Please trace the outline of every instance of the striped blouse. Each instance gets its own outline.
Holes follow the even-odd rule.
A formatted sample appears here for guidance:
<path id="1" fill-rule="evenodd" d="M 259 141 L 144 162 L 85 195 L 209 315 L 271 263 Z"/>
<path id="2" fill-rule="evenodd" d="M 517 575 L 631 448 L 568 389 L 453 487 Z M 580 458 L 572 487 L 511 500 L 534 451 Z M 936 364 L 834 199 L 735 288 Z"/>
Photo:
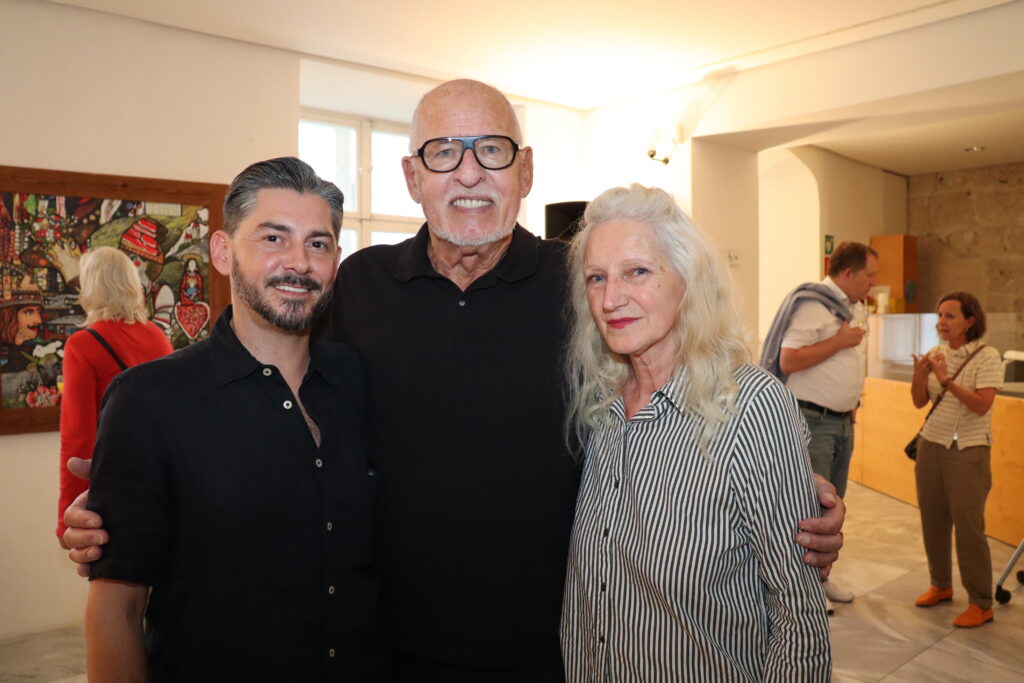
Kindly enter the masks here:
<path id="1" fill-rule="evenodd" d="M 991 408 L 982 417 L 970 410 L 950 392 L 948 392 L 928 419 L 921 431 L 921 437 L 949 448 L 955 439 L 959 449 L 975 446 L 991 446 Z M 1004 371 L 999 352 L 991 346 L 986 346 L 973 358 L 954 382 L 971 391 L 981 388 L 1003 388 Z M 929 351 L 929 355 L 945 355 L 949 377 L 953 376 L 982 341 L 976 340 L 965 344 L 955 350 L 943 343 Z M 929 400 L 934 401 L 942 390 L 934 373 L 930 373 L 928 381 Z"/>
<path id="2" fill-rule="evenodd" d="M 611 422 L 595 434 L 588 445 L 570 551 L 561 634 L 568 683 L 625 682 L 657 683 L 750 681 L 823 682 L 830 680 L 831 654 L 825 605 L 816 570 L 802 563 L 802 550 L 794 541 L 800 519 L 819 514 L 806 447 L 809 433 L 792 395 L 774 377 L 747 363 L 733 373 L 740 386 L 736 413 L 721 429 L 708 458 L 696 446 L 702 420 L 681 410 L 689 384 L 681 372 L 652 397 L 651 402 L 627 422 L 621 397 L 611 408 Z"/>

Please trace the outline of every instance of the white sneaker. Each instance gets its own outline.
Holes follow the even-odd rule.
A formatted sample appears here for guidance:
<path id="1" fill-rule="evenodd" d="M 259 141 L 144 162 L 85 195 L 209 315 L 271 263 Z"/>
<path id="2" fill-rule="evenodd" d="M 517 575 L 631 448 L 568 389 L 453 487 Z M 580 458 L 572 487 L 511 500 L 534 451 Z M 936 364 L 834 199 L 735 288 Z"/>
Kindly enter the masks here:
<path id="1" fill-rule="evenodd" d="M 832 616 L 835 612 L 835 609 L 832 601 L 826 598 L 826 612 L 828 616 Z"/>
<path id="2" fill-rule="evenodd" d="M 844 603 L 852 602 L 854 598 L 854 594 L 837 584 L 834 580 L 828 579 L 822 585 L 825 594 L 828 599 L 835 602 Z"/>

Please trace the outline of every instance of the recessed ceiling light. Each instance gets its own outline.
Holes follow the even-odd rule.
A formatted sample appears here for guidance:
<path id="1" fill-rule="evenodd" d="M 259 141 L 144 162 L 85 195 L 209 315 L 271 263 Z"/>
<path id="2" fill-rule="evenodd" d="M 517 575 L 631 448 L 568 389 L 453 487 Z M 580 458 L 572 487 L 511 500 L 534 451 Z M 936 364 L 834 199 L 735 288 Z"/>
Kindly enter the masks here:
<path id="1" fill-rule="evenodd" d="M 972 152 L 980 152 L 986 150 L 986 146 L 977 145 L 967 147 L 962 150 L 969 153 Z"/>

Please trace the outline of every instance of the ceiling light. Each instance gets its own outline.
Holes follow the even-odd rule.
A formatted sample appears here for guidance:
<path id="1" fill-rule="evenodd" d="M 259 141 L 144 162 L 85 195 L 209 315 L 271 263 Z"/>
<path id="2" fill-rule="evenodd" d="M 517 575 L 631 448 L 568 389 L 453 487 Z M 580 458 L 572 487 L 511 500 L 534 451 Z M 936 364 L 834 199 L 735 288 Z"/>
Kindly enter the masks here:
<path id="1" fill-rule="evenodd" d="M 986 147 L 981 145 L 974 145 L 967 147 L 962 151 L 969 153 L 974 152 L 981 152 L 986 150 Z"/>

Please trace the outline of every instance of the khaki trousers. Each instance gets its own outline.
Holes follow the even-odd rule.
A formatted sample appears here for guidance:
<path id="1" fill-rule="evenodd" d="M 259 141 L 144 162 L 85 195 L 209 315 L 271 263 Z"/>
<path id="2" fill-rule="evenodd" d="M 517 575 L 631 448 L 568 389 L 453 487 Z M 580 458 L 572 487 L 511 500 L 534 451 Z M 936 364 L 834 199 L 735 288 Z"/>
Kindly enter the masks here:
<path id="1" fill-rule="evenodd" d="M 985 533 L 984 508 L 991 485 L 990 446 L 978 446 L 958 450 L 955 441 L 949 449 L 921 438 L 919 443 L 915 472 L 922 528 L 932 584 L 939 588 L 952 588 L 951 537 L 955 527 L 957 558 L 962 582 L 968 594 L 969 602 L 987 610 L 992 604 L 992 574 L 990 550 Z"/>

